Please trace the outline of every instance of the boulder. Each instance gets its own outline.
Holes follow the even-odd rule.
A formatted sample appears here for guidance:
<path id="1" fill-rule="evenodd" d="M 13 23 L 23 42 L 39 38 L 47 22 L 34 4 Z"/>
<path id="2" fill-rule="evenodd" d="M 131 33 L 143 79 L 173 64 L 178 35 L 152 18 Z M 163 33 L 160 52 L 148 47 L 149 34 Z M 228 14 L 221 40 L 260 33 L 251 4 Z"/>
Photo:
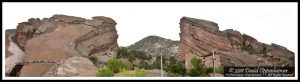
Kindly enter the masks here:
<path id="1" fill-rule="evenodd" d="M 72 57 L 86 57 L 93 56 L 97 57 L 100 63 L 107 62 L 111 58 L 117 54 L 118 47 L 117 40 L 118 36 L 117 31 L 115 27 L 116 23 L 113 19 L 107 17 L 101 16 L 96 16 L 91 19 L 86 19 L 78 17 L 64 15 L 60 15 L 56 14 L 49 18 L 44 18 L 43 20 L 35 19 L 31 19 L 27 22 L 20 23 L 17 28 L 17 34 L 16 32 L 17 42 L 19 45 L 25 52 L 24 61 L 25 63 L 23 67 L 20 72 L 22 76 L 41 76 L 45 75 L 46 71 L 50 70 L 50 68 L 54 68 L 60 62 L 67 60 Z M 63 74 L 59 74 L 56 76 L 64 76 Z M 81 77 L 81 74 L 77 75 Z M 75 67 L 78 65 L 74 65 Z M 34 70 L 30 68 L 36 69 Z"/>
<path id="2" fill-rule="evenodd" d="M 24 57 L 24 53 L 19 47 L 12 39 L 14 39 L 11 37 L 13 37 L 16 31 L 15 29 L 9 29 L 5 31 L 5 75 L 8 76 L 12 71 L 17 64 L 21 63 Z"/>
<path id="3" fill-rule="evenodd" d="M 95 65 L 88 59 L 83 57 L 73 57 L 69 58 L 63 62 L 51 67 L 43 76 L 50 77 L 68 77 L 73 76 L 71 77 L 78 76 L 83 77 L 87 76 L 94 77 L 96 76 L 97 69 Z"/>

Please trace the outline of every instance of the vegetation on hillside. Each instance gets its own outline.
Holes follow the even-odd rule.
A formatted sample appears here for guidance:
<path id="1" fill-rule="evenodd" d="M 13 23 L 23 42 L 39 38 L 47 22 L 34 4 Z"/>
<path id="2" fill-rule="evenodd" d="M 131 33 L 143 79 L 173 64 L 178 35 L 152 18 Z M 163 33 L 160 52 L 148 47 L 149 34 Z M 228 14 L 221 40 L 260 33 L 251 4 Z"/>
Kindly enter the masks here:
<path id="1" fill-rule="evenodd" d="M 149 60 L 153 58 L 151 56 L 146 54 L 146 52 L 133 50 L 128 50 L 128 49 L 124 47 L 120 47 L 117 54 L 117 58 L 124 58 L 128 59 L 131 63 L 135 60 L 137 59 L 142 60 Z"/>
<path id="2" fill-rule="evenodd" d="M 118 73 L 122 76 L 146 76 L 146 71 L 144 70 L 161 69 L 161 56 L 157 56 L 154 58 L 152 58 L 156 60 L 151 63 L 148 61 L 151 61 L 152 57 L 145 52 L 141 51 L 129 50 L 127 48 L 123 47 L 118 50 L 118 52 L 117 57 L 113 58 L 108 61 L 107 65 L 103 67 L 98 69 L 97 76 L 113 76 L 113 74 Z M 192 68 L 190 70 L 186 70 L 184 66 L 185 61 L 179 61 L 174 57 L 169 57 L 168 59 L 162 55 L 163 59 L 162 57 L 163 70 L 167 72 L 167 76 L 181 76 L 179 77 L 188 76 L 194 76 L 192 77 L 199 76 L 208 76 L 209 73 L 212 73 L 213 68 L 205 68 L 203 63 L 201 59 L 195 58 L 191 59 L 192 64 Z M 135 66 L 131 63 L 136 60 L 140 60 L 138 64 L 138 65 Z M 221 68 L 216 68 L 216 71 L 220 73 L 223 71 L 223 67 L 219 67 Z M 90 60 L 95 61 L 93 60 L 97 61 L 91 57 L 90 56 Z"/>

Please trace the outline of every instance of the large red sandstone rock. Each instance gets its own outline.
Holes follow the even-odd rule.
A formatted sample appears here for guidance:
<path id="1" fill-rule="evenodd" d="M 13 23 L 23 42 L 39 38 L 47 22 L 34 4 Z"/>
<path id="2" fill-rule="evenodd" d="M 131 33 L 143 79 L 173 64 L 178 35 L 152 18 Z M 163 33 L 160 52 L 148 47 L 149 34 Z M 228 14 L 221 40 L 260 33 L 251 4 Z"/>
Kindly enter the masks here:
<path id="1" fill-rule="evenodd" d="M 269 45 L 259 42 L 254 38 L 248 35 L 244 34 L 243 35 L 239 32 L 232 29 L 228 29 L 223 31 L 219 31 L 218 24 L 210 21 L 200 19 L 196 19 L 187 17 L 183 17 L 180 21 L 180 57 L 185 61 L 187 70 L 191 68 L 191 58 L 195 57 L 203 59 L 204 65 L 206 67 L 212 67 L 212 53 L 216 51 L 215 58 L 215 62 L 216 68 L 222 64 L 226 66 L 294 66 L 294 53 L 279 45 L 273 44 Z"/>
<path id="2" fill-rule="evenodd" d="M 63 27 L 66 25 L 63 21 L 57 20 L 53 18 L 45 18 L 41 20 L 38 18 L 34 19 L 36 18 L 32 18 L 27 20 L 29 21 L 27 22 L 23 22 L 18 24 L 17 28 L 17 32 L 14 38 L 16 38 L 16 41 L 18 45 L 19 45 L 22 50 L 24 50 L 25 45 L 27 41 L 28 40 L 30 39 L 46 33 L 51 32 L 58 28 Z"/>
<path id="3" fill-rule="evenodd" d="M 25 54 L 24 61 L 25 65 L 23 67 L 20 72 L 21 76 L 43 76 L 45 72 L 51 70 L 48 68 L 54 67 L 56 63 L 67 60 L 72 57 L 88 57 L 93 55 L 99 59 L 99 63 L 107 62 L 111 58 L 117 54 L 118 45 L 117 40 L 118 36 L 115 28 L 116 22 L 112 19 L 107 17 L 99 16 L 94 17 L 91 19 L 86 19 L 78 17 L 62 15 L 54 15 L 49 18 L 45 18 L 41 20 L 39 19 L 31 19 L 27 22 L 20 23 L 17 28 L 16 36 L 14 37 L 16 41 L 20 48 L 24 50 Z M 85 76 L 91 76 L 89 75 L 82 75 Z M 78 66 L 83 66 L 82 64 Z"/>
<path id="4" fill-rule="evenodd" d="M 181 31 L 180 36 L 180 50 L 181 56 L 182 54 L 184 59 L 185 57 L 186 67 L 189 69 L 191 66 L 191 58 L 195 56 L 204 57 L 211 54 L 210 53 L 216 50 L 233 51 L 233 47 L 232 47 L 229 39 L 227 39 L 226 35 L 218 30 L 218 28 L 217 24 L 209 21 L 201 20 L 196 19 L 187 17 L 183 17 L 180 22 L 180 27 Z"/>

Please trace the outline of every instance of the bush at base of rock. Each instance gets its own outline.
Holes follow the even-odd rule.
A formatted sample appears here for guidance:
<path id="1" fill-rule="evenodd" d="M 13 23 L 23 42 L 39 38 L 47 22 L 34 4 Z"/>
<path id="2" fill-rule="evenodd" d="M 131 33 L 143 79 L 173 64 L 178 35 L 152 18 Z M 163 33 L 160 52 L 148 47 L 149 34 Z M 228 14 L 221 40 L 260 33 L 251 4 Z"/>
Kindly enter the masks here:
<path id="1" fill-rule="evenodd" d="M 109 68 L 105 66 L 106 67 L 99 68 L 96 74 L 97 77 L 109 77 L 113 76 L 113 71 L 109 69 Z"/>
<path id="2" fill-rule="evenodd" d="M 107 65 L 109 69 L 110 69 L 114 72 L 112 73 L 116 73 L 120 72 L 120 69 L 130 69 L 129 66 L 129 64 L 128 63 L 124 63 L 126 62 L 120 59 L 113 58 L 108 61 L 108 65 Z"/>
<path id="3" fill-rule="evenodd" d="M 207 71 L 204 67 L 204 64 L 203 64 L 201 59 L 196 58 L 192 58 L 191 62 L 192 60 L 192 67 L 188 74 L 188 75 L 193 77 L 202 76 L 208 76 Z"/>
<path id="4" fill-rule="evenodd" d="M 175 73 L 168 71 L 167 74 L 168 77 L 183 77 L 183 75 Z"/>
<path id="5" fill-rule="evenodd" d="M 224 66 L 222 65 L 219 67 L 215 68 L 215 72 L 218 73 L 219 73 L 223 74 L 224 72 Z M 213 68 L 207 68 L 207 74 L 212 73 L 213 73 Z"/>
<path id="6" fill-rule="evenodd" d="M 98 58 L 94 56 L 90 56 L 89 59 L 90 60 L 94 63 L 92 64 L 97 64 L 98 62 Z"/>
<path id="7" fill-rule="evenodd" d="M 283 67 L 286 67 L 289 63 L 287 59 L 282 59 L 284 60 L 281 60 L 277 62 L 275 62 L 275 65 Z"/>
<path id="8" fill-rule="evenodd" d="M 174 58 L 175 57 L 170 57 L 169 62 L 166 67 L 165 70 L 168 72 L 172 72 L 169 74 L 173 74 L 171 76 L 173 75 L 178 76 L 185 76 L 186 70 L 184 66 L 184 62 L 179 61 Z"/>
<path id="9" fill-rule="evenodd" d="M 132 71 L 126 70 L 127 69 L 122 69 L 120 73 L 120 76 L 131 77 L 141 77 L 146 76 L 146 72 L 145 69 L 141 68 L 136 68 Z"/>

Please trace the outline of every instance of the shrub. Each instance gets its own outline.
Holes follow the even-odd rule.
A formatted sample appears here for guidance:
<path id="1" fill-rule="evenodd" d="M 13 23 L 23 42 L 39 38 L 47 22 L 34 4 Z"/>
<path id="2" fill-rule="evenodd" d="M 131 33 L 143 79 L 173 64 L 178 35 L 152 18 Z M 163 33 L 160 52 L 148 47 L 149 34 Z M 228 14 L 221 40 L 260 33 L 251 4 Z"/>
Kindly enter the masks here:
<path id="1" fill-rule="evenodd" d="M 206 69 L 204 68 L 204 64 L 203 64 L 201 59 L 196 58 L 192 58 L 192 67 L 190 71 L 189 72 L 189 76 L 208 76 Z"/>
<path id="2" fill-rule="evenodd" d="M 222 65 L 217 68 L 215 68 L 215 72 L 218 73 L 219 73 L 223 74 L 224 72 L 224 66 Z M 213 73 L 213 68 L 208 68 L 206 72 L 208 73 L 206 74 Z"/>
<path id="3" fill-rule="evenodd" d="M 182 77 L 186 75 L 177 74 L 179 73 L 174 73 L 170 71 L 165 72 L 168 74 L 165 76 L 172 77 Z"/>
<path id="4" fill-rule="evenodd" d="M 224 66 L 222 65 L 219 67 L 218 67 L 216 71 L 219 73 L 223 74 L 224 72 Z"/>
<path id="5" fill-rule="evenodd" d="M 213 68 L 207 68 L 207 70 L 206 70 L 208 74 L 211 73 L 213 73 Z"/>
<path id="6" fill-rule="evenodd" d="M 245 51 L 250 52 L 251 49 L 250 46 L 242 45 L 242 50 Z"/>
<path id="7" fill-rule="evenodd" d="M 174 57 L 170 57 L 169 64 L 167 64 L 167 66 L 165 70 L 168 72 L 172 72 L 174 75 L 179 76 L 184 76 L 186 72 L 186 70 L 184 66 L 184 62 L 177 61 Z"/>
<path id="8" fill-rule="evenodd" d="M 142 51 L 130 50 L 125 47 L 121 47 L 121 49 L 120 47 L 117 54 L 117 58 L 126 58 L 131 62 L 137 59 L 146 60 L 150 60 L 152 57 L 151 56 L 146 54 L 146 52 Z"/>
<path id="9" fill-rule="evenodd" d="M 283 59 L 277 62 L 277 66 L 279 66 L 284 67 L 288 65 L 289 63 L 287 59 Z"/>
<path id="10" fill-rule="evenodd" d="M 122 69 L 129 69 L 129 67 L 128 63 L 127 63 L 124 61 L 120 59 L 113 58 L 109 60 L 108 63 L 108 68 L 114 72 L 112 73 L 117 73 Z"/>
<path id="11" fill-rule="evenodd" d="M 123 47 L 119 48 L 119 49 L 117 53 L 117 58 L 125 57 L 128 56 L 128 49 L 124 47 Z"/>
<path id="12" fill-rule="evenodd" d="M 109 69 L 109 68 L 105 66 L 106 67 L 99 68 L 96 74 L 97 77 L 109 77 L 113 76 L 113 71 Z"/>
<path id="13" fill-rule="evenodd" d="M 141 68 L 135 68 L 135 76 L 142 77 L 142 76 L 146 76 L 146 72 L 145 69 Z"/>
<path id="14" fill-rule="evenodd" d="M 98 62 L 98 58 L 94 56 L 89 56 L 91 57 L 87 58 L 93 62 L 93 64 L 97 64 Z"/>
<path id="15" fill-rule="evenodd" d="M 172 64 L 168 67 L 172 70 L 169 70 L 174 73 L 179 74 L 183 76 L 184 76 L 186 71 L 184 67 L 181 63 L 174 63 L 176 64 Z"/>
<path id="16" fill-rule="evenodd" d="M 136 58 L 138 58 L 142 60 L 150 60 L 152 57 L 151 56 L 146 54 L 146 52 L 140 51 L 136 51 L 134 50 L 132 51 Z"/>
<path id="17" fill-rule="evenodd" d="M 122 69 L 120 73 L 122 75 L 120 76 L 131 77 L 142 77 L 146 75 L 146 73 L 145 69 L 141 68 L 143 69 L 138 68 L 134 68 L 134 69 L 135 70 L 131 71 L 124 69 Z"/>
<path id="18" fill-rule="evenodd" d="M 150 69 L 150 65 L 144 60 L 141 60 L 138 66 L 139 68 Z"/>
<path id="19" fill-rule="evenodd" d="M 161 56 L 157 56 L 156 59 L 150 66 L 151 69 L 161 69 Z M 163 56 L 162 58 L 163 66 L 166 66 L 166 58 Z"/>

